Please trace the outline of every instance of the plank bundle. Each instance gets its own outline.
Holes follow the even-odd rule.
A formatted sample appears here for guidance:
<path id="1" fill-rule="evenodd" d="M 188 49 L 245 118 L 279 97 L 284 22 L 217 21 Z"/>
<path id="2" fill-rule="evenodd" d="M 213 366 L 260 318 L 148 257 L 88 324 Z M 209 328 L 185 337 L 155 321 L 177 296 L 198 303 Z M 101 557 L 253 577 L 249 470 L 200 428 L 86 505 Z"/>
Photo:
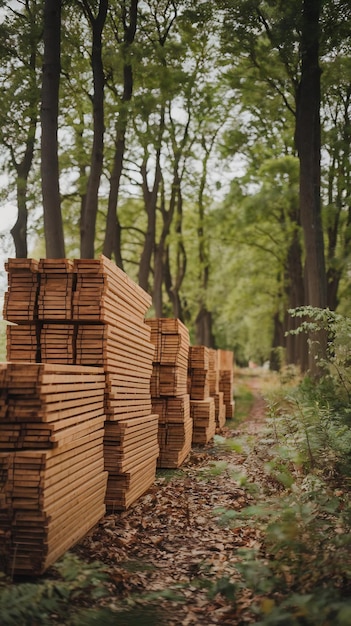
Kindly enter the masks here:
<path id="1" fill-rule="evenodd" d="M 86 534 L 104 514 L 107 477 L 103 456 L 105 375 L 102 369 L 30 363 L 10 363 L 1 367 L 0 374 L 4 398 L 0 411 L 0 552 L 7 571 L 19 575 L 39 575 L 70 547 Z"/>
<path id="2" fill-rule="evenodd" d="M 190 343 L 188 330 L 180 320 L 172 318 L 154 318 L 152 319 L 147 319 L 146 324 L 151 328 L 151 340 L 155 347 L 153 362 L 153 370 L 151 380 L 151 393 L 152 397 L 169 396 L 181 396 L 188 393 L 187 386 L 187 374 L 189 347 Z"/>
<path id="3" fill-rule="evenodd" d="M 31 322 L 17 325 L 7 325 L 6 330 L 6 345 L 7 361 L 13 361 L 40 362 L 40 356 L 38 352 L 40 348 L 40 340 L 38 334 L 38 324 Z"/>
<path id="4" fill-rule="evenodd" d="M 151 415 L 151 405 L 150 382 L 152 372 L 153 346 L 150 340 L 150 332 L 142 317 L 138 325 L 126 327 L 122 319 L 118 327 L 111 324 L 90 324 L 83 323 L 78 326 L 76 342 L 76 364 L 102 366 L 106 373 L 106 415 L 108 420 L 113 420 L 145 416 Z"/>
<path id="5" fill-rule="evenodd" d="M 151 385 L 152 406 L 153 412 L 159 415 L 158 436 L 160 451 L 157 465 L 161 468 L 175 468 L 181 465 L 190 452 L 192 437 L 192 420 L 190 416 L 190 399 L 187 390 L 187 378 L 189 349 L 190 343 L 188 330 L 180 320 L 171 318 L 155 318 L 146 320 L 146 324 L 151 328 L 151 340 L 155 347 Z"/>
<path id="6" fill-rule="evenodd" d="M 209 368 L 208 372 L 209 390 L 209 395 L 215 399 L 215 417 L 217 429 L 221 430 L 225 424 L 226 420 L 226 408 L 224 402 L 224 393 L 219 390 L 219 378 L 218 353 L 216 349 L 209 349 L 208 353 L 209 355 Z"/>
<path id="7" fill-rule="evenodd" d="M 143 442 L 138 420 L 144 418 L 149 427 L 152 413 L 150 382 L 153 369 L 154 346 L 150 339 L 151 330 L 144 322 L 145 314 L 151 303 L 151 297 L 105 256 L 98 259 L 78 259 L 71 261 L 64 259 L 42 259 L 39 263 L 19 265 L 13 259 L 8 262 L 9 288 L 3 317 L 19 325 L 8 330 L 8 360 L 27 360 L 28 355 L 34 360 L 47 363 L 74 364 L 81 366 L 103 368 L 105 373 L 105 415 L 108 422 L 131 420 L 129 430 L 135 429 L 133 448 L 136 457 Z M 140 472 L 140 462 L 128 470 L 128 477 L 124 481 L 123 471 L 117 463 L 114 471 L 109 463 L 109 477 L 106 498 L 108 506 L 117 510 L 121 502 L 132 502 L 131 496 L 119 497 L 115 503 L 112 495 L 114 482 L 124 485 L 130 484 L 133 494 L 139 494 L 149 487 L 152 473 L 154 478 L 158 452 L 157 435 L 153 432 L 153 458 L 148 461 L 151 469 Z M 31 273 L 37 278 L 32 281 L 36 286 L 32 316 L 25 310 L 26 315 L 18 315 L 17 311 L 25 306 L 25 300 L 18 301 L 17 283 L 12 276 L 15 271 L 19 274 L 25 273 L 28 284 Z M 33 325 L 31 339 L 23 342 L 21 351 L 19 344 L 24 335 L 19 326 L 28 321 Z M 106 453 L 109 448 L 109 438 L 111 430 L 105 431 L 104 446 Z M 122 457 L 124 442 L 123 438 L 119 444 Z M 14 307 L 11 301 L 15 293 Z M 33 344 L 36 336 L 36 348 Z"/>
<path id="8" fill-rule="evenodd" d="M 75 278 L 73 261 L 66 259 L 40 259 L 38 268 L 40 274 L 39 279 L 38 308 L 38 319 L 47 320 L 70 320 L 72 317 L 72 301 Z"/>
<path id="9" fill-rule="evenodd" d="M 218 350 L 219 381 L 219 390 L 223 392 L 223 396 L 227 419 L 232 419 L 234 416 L 234 409 L 235 405 L 234 400 L 234 356 L 232 351 L 224 350 Z"/>
<path id="10" fill-rule="evenodd" d="M 191 400 L 203 400 L 209 397 L 210 394 L 209 389 L 209 348 L 202 346 L 191 346 L 189 351 L 188 388 Z"/>
<path id="11" fill-rule="evenodd" d="M 159 415 L 159 428 L 158 433 L 160 452 L 158 463 L 158 467 L 163 468 L 177 468 L 184 462 L 190 451 L 191 447 L 193 422 L 190 415 L 190 398 L 187 393 L 182 396 L 176 397 L 156 397 L 152 399 L 153 410 Z"/>
<path id="12" fill-rule="evenodd" d="M 64 324 L 44 323 L 39 327 L 40 333 L 40 358 L 41 362 L 49 363 L 76 364 L 77 362 L 75 358 L 75 342 L 76 328 L 74 324 Z"/>
<path id="13" fill-rule="evenodd" d="M 145 418 L 120 420 L 116 422 L 110 421 L 106 423 L 104 449 L 105 467 L 109 473 L 109 481 L 107 487 L 106 505 L 109 510 L 124 510 L 145 491 L 145 486 L 150 487 L 155 480 L 156 462 L 159 453 L 158 436 L 158 415 L 152 414 Z"/>
<path id="14" fill-rule="evenodd" d="M 193 434 L 192 441 L 194 444 L 203 445 L 208 443 L 213 437 L 216 431 L 215 408 L 215 403 L 214 398 L 210 397 L 204 400 L 190 400 L 190 410 L 193 421 Z"/>
<path id="15" fill-rule="evenodd" d="M 105 464 L 108 474 L 106 497 L 106 506 L 109 511 L 124 510 L 149 488 L 155 479 L 156 463 L 159 452 L 157 430 L 157 418 L 152 414 L 150 385 L 154 348 L 150 338 L 151 332 L 144 319 L 147 310 L 151 304 L 151 297 L 111 261 L 102 256 L 95 260 L 75 260 L 76 284 L 73 296 L 73 319 L 78 322 L 76 342 L 76 354 L 77 364 L 103 366 L 106 376 L 105 405 L 106 419 L 104 446 Z M 146 454 L 145 439 L 149 450 Z"/>
<path id="16" fill-rule="evenodd" d="M 202 445 L 208 443 L 214 436 L 216 429 L 215 404 L 214 398 L 210 397 L 209 370 L 209 348 L 204 346 L 191 346 L 189 353 L 188 379 L 190 399 L 190 413 L 193 420 L 193 443 Z"/>
<path id="17" fill-rule="evenodd" d="M 4 319 L 16 323 L 29 322 L 37 318 L 37 305 L 39 285 L 38 274 L 38 261 L 31 259 L 9 259 L 5 265 L 5 269 L 8 273 L 8 289 L 4 296 L 4 300 L 3 315 Z"/>

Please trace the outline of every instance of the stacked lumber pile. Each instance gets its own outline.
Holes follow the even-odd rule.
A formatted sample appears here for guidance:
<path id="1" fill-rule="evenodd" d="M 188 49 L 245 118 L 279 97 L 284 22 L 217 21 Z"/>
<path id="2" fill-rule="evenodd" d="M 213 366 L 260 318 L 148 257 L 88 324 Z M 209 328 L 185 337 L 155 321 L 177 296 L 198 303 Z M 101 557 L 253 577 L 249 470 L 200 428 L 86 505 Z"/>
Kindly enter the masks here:
<path id="1" fill-rule="evenodd" d="M 105 375 L 103 369 L 31 363 L 10 363 L 1 365 L 0 374 L 1 388 L 0 421 L 0 555 L 6 571 L 16 575 L 39 575 L 91 529 L 105 513 L 105 497 L 107 477 L 103 456 Z"/>
<path id="2" fill-rule="evenodd" d="M 76 286 L 73 295 L 73 319 L 78 323 L 76 345 L 76 362 L 82 365 L 103 366 L 106 377 L 105 410 L 107 419 L 104 440 L 105 466 L 108 471 L 106 506 L 109 511 L 125 510 L 154 483 L 156 472 L 156 464 L 159 451 L 157 437 L 158 415 L 152 413 L 150 386 L 154 349 L 150 339 L 151 332 L 144 319 L 147 310 L 151 304 L 151 298 L 111 261 L 103 256 L 96 260 L 75 260 Z"/>
<path id="3" fill-rule="evenodd" d="M 155 477 L 158 452 L 155 428 L 158 422 L 158 415 L 152 415 L 150 383 L 153 366 L 154 347 L 150 339 L 151 330 L 145 323 L 144 316 L 151 303 L 151 298 L 108 258 L 103 256 L 93 260 L 42 259 L 38 264 L 27 260 L 18 264 L 17 259 L 10 259 L 6 267 L 9 274 L 9 287 L 4 306 L 4 317 L 19 326 L 8 326 L 7 357 L 9 361 L 16 360 L 25 361 L 30 354 L 31 361 L 101 367 L 105 370 L 105 417 L 111 424 L 105 436 L 104 446 L 109 455 L 109 472 L 106 496 L 106 505 L 109 510 L 123 510 L 150 487 Z M 127 428 L 135 431 L 132 448 L 136 458 L 145 438 L 139 427 L 139 420 L 144 418 L 151 430 L 150 449 L 152 453 L 146 467 L 140 461 L 126 471 L 120 469 L 119 459 L 124 453 L 124 439 L 120 437 L 119 421 L 134 420 Z M 24 334 L 21 324 L 26 324 L 30 332 L 27 340 L 20 345 Z M 113 471 L 111 459 L 112 450 L 116 458 L 116 465 Z M 31 308 L 24 308 L 31 293 Z M 26 296 L 21 301 L 19 294 L 24 291 Z"/>
<path id="4" fill-rule="evenodd" d="M 224 350 L 218 350 L 219 385 L 219 390 L 223 392 L 223 395 L 226 412 L 226 418 L 231 420 L 234 416 L 234 409 L 235 405 L 234 400 L 234 355 L 232 351 Z"/>
<path id="5" fill-rule="evenodd" d="M 38 269 L 38 261 L 31 259 L 9 259 L 5 265 L 5 269 L 8 273 L 8 290 L 4 295 L 4 302 L 3 315 L 4 319 L 17 323 L 22 323 L 31 321 L 37 318 L 37 308 L 39 284 Z"/>
<path id="6" fill-rule="evenodd" d="M 72 260 L 64 259 L 41 259 L 39 262 L 39 272 L 38 319 L 45 320 L 68 320 L 72 319 L 72 297 L 75 279 L 74 264 Z"/>
<path id="7" fill-rule="evenodd" d="M 208 372 L 209 388 L 209 395 L 214 398 L 215 402 L 215 415 L 216 425 L 217 429 L 221 430 L 225 424 L 226 420 L 226 408 L 224 402 L 224 393 L 221 391 L 219 391 L 219 379 L 218 358 L 218 354 L 216 349 L 209 349 L 208 353 L 209 355 L 209 368 Z"/>
<path id="8" fill-rule="evenodd" d="M 191 449 L 193 424 L 190 415 L 190 400 L 187 389 L 188 356 L 190 343 L 188 330 L 179 319 L 158 318 L 154 319 L 147 319 L 146 323 L 151 330 L 151 340 L 155 347 L 151 384 L 152 410 L 159 415 L 158 437 L 160 452 L 158 463 L 159 468 L 175 468 L 180 466 L 188 455 Z"/>
<path id="9" fill-rule="evenodd" d="M 39 352 L 40 348 L 40 339 L 38 333 L 38 326 L 34 323 L 22 323 L 18 325 L 7 325 L 6 330 L 7 335 L 6 339 L 7 343 L 6 344 L 7 360 L 10 361 L 40 362 L 40 356 Z"/>
<path id="10" fill-rule="evenodd" d="M 201 445 L 208 443 L 213 437 L 216 430 L 215 407 L 215 402 L 214 398 L 210 396 L 209 387 L 209 348 L 202 346 L 191 346 L 189 352 L 188 381 L 188 387 L 190 398 L 190 413 L 193 420 L 193 434 L 192 443 Z"/>

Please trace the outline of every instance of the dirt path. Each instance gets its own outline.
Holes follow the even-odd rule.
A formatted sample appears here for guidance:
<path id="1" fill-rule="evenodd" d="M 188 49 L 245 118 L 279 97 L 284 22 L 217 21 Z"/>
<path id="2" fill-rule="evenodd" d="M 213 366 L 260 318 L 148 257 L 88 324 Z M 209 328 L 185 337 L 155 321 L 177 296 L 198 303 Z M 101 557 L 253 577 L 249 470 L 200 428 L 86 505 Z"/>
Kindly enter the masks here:
<path id="1" fill-rule="evenodd" d="M 104 601 L 108 606 L 125 600 L 132 609 L 136 620 L 118 621 L 119 626 L 135 624 L 146 625 L 189 626 L 228 624 L 232 626 L 253 623 L 254 619 L 250 609 L 252 599 L 246 591 L 239 592 L 233 602 L 233 584 L 240 579 L 234 565 L 239 559 L 238 550 L 243 547 L 255 547 L 261 541 L 255 528 L 234 528 L 222 520 L 224 511 L 239 510 L 251 503 L 253 499 L 242 485 L 242 475 L 250 471 L 248 464 L 250 455 L 244 441 L 256 437 L 262 428 L 265 412 L 265 404 L 260 392 L 260 380 L 250 376 L 250 385 L 256 399 L 249 416 L 242 425 L 234 430 L 226 428 L 219 438 L 205 447 L 195 447 L 188 460 L 178 471 L 160 471 L 152 489 L 125 513 L 106 516 L 90 535 L 76 546 L 75 553 L 86 560 L 99 560 L 107 566 L 110 576 L 110 597 Z"/>

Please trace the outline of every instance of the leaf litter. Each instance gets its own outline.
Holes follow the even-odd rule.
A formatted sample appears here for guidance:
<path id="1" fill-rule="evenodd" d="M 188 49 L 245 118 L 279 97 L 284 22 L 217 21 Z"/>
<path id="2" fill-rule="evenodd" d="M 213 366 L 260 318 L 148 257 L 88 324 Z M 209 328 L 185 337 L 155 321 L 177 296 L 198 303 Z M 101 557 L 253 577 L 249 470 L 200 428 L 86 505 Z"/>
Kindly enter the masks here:
<path id="1" fill-rule="evenodd" d="M 151 621 L 155 626 L 190 626 L 226 624 L 250 624 L 256 620 L 252 608 L 255 599 L 254 594 L 240 583 L 240 573 L 236 566 L 241 560 L 240 549 L 259 550 L 261 545 L 260 531 L 249 524 L 237 526 L 223 522 L 223 511 L 239 511 L 255 503 L 254 496 L 247 487 L 247 480 L 257 483 L 258 479 L 267 480 L 263 467 L 249 451 L 261 431 L 265 416 L 265 401 L 254 386 L 254 404 L 244 423 L 234 428 L 225 427 L 215 439 L 205 446 L 195 446 L 184 464 L 177 470 L 158 470 L 155 485 L 126 512 L 107 515 L 72 551 L 85 561 L 99 561 L 107 570 L 109 578 L 109 595 L 99 600 L 99 606 L 107 606 L 119 612 L 129 607 L 138 608 L 145 617 L 153 609 Z M 144 620 L 133 622 L 144 626 Z M 117 620 L 120 626 L 129 622 Z M 243 445 L 230 445 L 243 440 Z M 251 446 L 244 445 L 249 438 Z"/>

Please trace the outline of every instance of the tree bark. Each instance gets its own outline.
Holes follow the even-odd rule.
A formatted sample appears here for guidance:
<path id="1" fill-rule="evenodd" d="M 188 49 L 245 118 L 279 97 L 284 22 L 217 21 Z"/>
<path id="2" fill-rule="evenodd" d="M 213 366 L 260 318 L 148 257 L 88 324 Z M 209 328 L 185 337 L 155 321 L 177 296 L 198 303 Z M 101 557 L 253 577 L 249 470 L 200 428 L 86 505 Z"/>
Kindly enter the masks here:
<path id="1" fill-rule="evenodd" d="M 45 0 L 44 9 L 44 51 L 42 81 L 41 112 L 41 170 L 46 256 L 50 258 L 65 258 L 64 238 L 59 185 L 58 140 L 58 116 L 59 102 L 61 30 L 61 0 Z"/>
<path id="2" fill-rule="evenodd" d="M 110 190 L 109 194 L 105 236 L 103 248 L 103 254 L 109 258 L 114 254 L 117 265 L 123 269 L 123 263 L 121 249 L 121 228 L 117 212 L 120 183 L 123 167 L 125 148 L 125 138 L 127 127 L 129 114 L 128 105 L 132 98 L 133 90 L 133 69 L 129 60 L 125 60 L 123 70 L 123 80 L 124 82 L 121 106 L 116 127 L 116 137 L 114 158 L 110 181 Z M 125 58 L 128 59 L 129 50 L 134 40 L 137 26 L 138 4 L 138 0 L 130 0 L 129 23 L 127 26 L 127 18 L 125 10 L 122 17 L 124 30 L 124 48 Z"/>
<path id="3" fill-rule="evenodd" d="M 160 187 L 162 180 L 161 161 L 161 149 L 162 139 L 165 128 L 165 105 L 161 104 L 160 119 L 158 129 L 158 136 L 155 160 L 154 178 L 151 189 L 149 188 L 147 167 L 148 151 L 146 150 L 141 168 L 142 188 L 144 203 L 147 216 L 147 225 L 145 238 L 139 266 L 138 277 L 138 283 L 145 291 L 149 292 L 149 279 L 151 267 L 152 255 L 156 253 L 156 219 L 157 203 Z"/>
<path id="4" fill-rule="evenodd" d="M 302 62 L 301 77 L 297 97 L 296 132 L 296 142 L 300 164 L 300 213 L 305 245 L 305 290 L 306 304 L 313 307 L 326 308 L 326 277 L 323 236 L 321 216 L 320 183 L 320 152 L 321 142 L 320 119 L 320 78 L 319 55 L 319 23 L 321 8 L 321 0 L 303 0 L 302 35 L 301 41 L 302 53 Z M 317 351 L 317 342 L 319 342 L 318 350 L 323 354 L 325 347 L 325 339 L 322 332 L 319 336 L 310 337 L 313 341 L 313 347 L 310 351 L 309 362 L 309 367 L 312 374 L 318 374 L 318 369 L 316 361 Z"/>
<path id="5" fill-rule="evenodd" d="M 108 0 L 100 0 L 98 13 L 95 18 L 92 12 L 88 0 L 83 0 L 83 7 L 92 28 L 92 53 L 91 58 L 93 77 L 93 143 L 91 156 L 90 171 L 83 213 L 81 217 L 81 258 L 94 258 L 94 248 L 98 207 L 98 195 L 103 164 L 104 133 L 105 129 L 104 122 L 104 90 L 105 80 L 102 59 L 102 34 L 107 14 L 108 4 Z"/>
<path id="6" fill-rule="evenodd" d="M 303 306 L 305 301 L 304 292 L 304 284 L 302 260 L 302 253 L 298 229 L 295 229 L 291 243 L 288 250 L 287 263 L 287 284 L 288 308 L 293 309 Z M 286 360 L 287 364 L 294 364 L 300 367 L 302 371 L 306 371 L 308 364 L 308 347 L 307 340 L 304 334 L 300 333 L 296 335 L 288 334 L 286 340 Z M 297 329 L 300 324 L 299 319 L 291 316 L 287 313 L 284 323 L 284 330 L 289 332 Z"/>

